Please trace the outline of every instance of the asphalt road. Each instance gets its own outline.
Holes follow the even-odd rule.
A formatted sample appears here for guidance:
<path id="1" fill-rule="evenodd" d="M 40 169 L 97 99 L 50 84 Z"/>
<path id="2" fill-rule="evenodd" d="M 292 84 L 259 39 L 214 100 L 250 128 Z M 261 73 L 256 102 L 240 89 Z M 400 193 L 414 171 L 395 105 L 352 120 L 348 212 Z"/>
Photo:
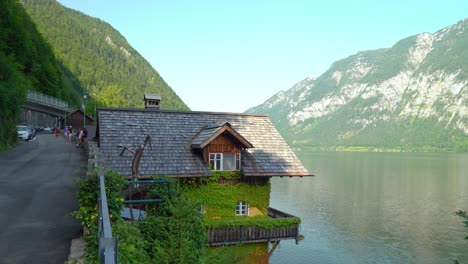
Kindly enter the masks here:
<path id="1" fill-rule="evenodd" d="M 35 140 L 27 142 L 21 142 L 10 150 L 0 152 L 0 263 L 64 263 L 68 256 L 71 240 L 80 236 L 82 230 L 79 222 L 71 217 L 70 213 L 78 208 L 75 198 L 76 188 L 76 180 L 85 173 L 85 158 L 82 149 L 75 149 L 73 143 L 66 141 L 64 137 L 55 138 L 53 134 L 38 134 Z"/>

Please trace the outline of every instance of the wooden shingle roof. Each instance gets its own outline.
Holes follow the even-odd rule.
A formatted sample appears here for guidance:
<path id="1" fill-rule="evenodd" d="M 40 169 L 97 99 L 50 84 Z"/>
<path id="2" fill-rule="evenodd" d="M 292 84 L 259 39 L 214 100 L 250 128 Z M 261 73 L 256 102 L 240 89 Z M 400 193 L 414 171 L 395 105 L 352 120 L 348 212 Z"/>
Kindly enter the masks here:
<path id="1" fill-rule="evenodd" d="M 209 126 L 202 128 L 198 134 L 193 138 L 191 143 L 191 147 L 195 149 L 202 149 L 214 140 L 218 136 L 224 132 L 227 132 L 233 136 L 238 142 L 242 144 L 244 148 L 251 148 L 254 146 L 249 142 L 241 135 L 234 129 L 232 127 L 229 122 L 224 122 L 221 124 L 217 124 L 213 126 Z"/>
<path id="2" fill-rule="evenodd" d="M 155 175 L 163 175 L 171 177 L 198 177 L 211 176 L 211 172 L 206 162 L 204 162 L 200 153 L 192 149 L 194 143 L 201 144 L 213 136 L 219 127 L 213 127 L 213 124 L 222 124 L 228 122 L 230 128 L 255 148 L 246 148 L 242 156 L 241 170 L 245 176 L 305 176 L 310 175 L 299 160 L 274 127 L 267 116 L 226 113 L 183 111 L 170 111 L 162 110 L 158 111 L 142 109 L 98 108 L 98 137 L 101 154 L 105 166 L 123 175 L 130 175 L 131 167 L 131 159 L 119 156 L 123 146 L 135 149 L 144 142 L 146 135 L 150 135 L 152 139 L 152 147 L 145 149 L 140 165 L 140 177 Z"/>

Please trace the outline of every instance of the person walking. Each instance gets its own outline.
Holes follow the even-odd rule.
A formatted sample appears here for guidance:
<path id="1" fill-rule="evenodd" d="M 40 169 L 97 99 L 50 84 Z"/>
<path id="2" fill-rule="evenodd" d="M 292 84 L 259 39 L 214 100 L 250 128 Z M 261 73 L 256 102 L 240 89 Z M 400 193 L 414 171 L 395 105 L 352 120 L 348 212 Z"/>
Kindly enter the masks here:
<path id="1" fill-rule="evenodd" d="M 56 126 L 54 129 L 54 134 L 56 138 L 57 139 L 59 135 L 59 130 Z"/>
<path id="2" fill-rule="evenodd" d="M 75 146 L 76 147 L 81 147 L 83 142 L 84 134 L 84 128 L 82 128 L 79 133 L 77 137 L 77 142 Z"/>
<path id="3" fill-rule="evenodd" d="M 68 136 L 68 141 L 71 141 L 72 139 L 73 133 L 73 129 L 71 125 L 70 125 L 68 129 L 68 133 L 67 138 Z"/>
<path id="4" fill-rule="evenodd" d="M 77 136 L 77 142 L 75 147 L 83 147 L 83 145 L 88 134 L 87 130 L 84 126 L 84 128 L 82 128 Z"/>

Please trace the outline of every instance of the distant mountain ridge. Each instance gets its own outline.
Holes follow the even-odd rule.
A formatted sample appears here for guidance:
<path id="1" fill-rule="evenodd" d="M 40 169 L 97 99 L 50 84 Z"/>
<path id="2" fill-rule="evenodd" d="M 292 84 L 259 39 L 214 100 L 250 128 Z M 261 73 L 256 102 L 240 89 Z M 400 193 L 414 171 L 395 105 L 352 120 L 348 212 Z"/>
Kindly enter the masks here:
<path id="1" fill-rule="evenodd" d="M 257 113 L 268 114 L 279 131 L 294 147 L 318 149 L 339 149 L 345 147 L 363 147 L 367 149 L 394 148 L 400 150 L 445 150 L 468 151 L 468 18 L 433 34 L 425 33 L 406 38 L 398 42 L 392 48 L 359 52 L 335 63 L 323 74 L 317 78 L 308 78 L 299 82 L 287 91 L 281 91 L 260 105 L 248 110 L 247 113 Z"/>
<path id="2" fill-rule="evenodd" d="M 21 2 L 36 24 L 39 30 L 51 45 L 58 60 L 62 62 L 81 83 L 81 86 L 89 91 L 91 97 L 95 99 L 97 105 L 125 107 L 143 107 L 143 93 L 157 93 L 162 95 L 161 108 L 166 109 L 173 109 L 188 110 L 187 106 L 145 59 L 132 47 L 120 33 L 107 23 L 74 10 L 65 7 L 54 0 L 21 0 Z M 93 111 L 94 105 L 88 105 Z"/>

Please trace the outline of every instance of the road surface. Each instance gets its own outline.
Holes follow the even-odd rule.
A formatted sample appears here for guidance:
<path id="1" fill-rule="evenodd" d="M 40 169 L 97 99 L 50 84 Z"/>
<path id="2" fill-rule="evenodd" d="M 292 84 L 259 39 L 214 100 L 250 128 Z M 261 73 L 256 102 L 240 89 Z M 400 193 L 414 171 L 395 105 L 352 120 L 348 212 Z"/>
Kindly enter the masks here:
<path id="1" fill-rule="evenodd" d="M 75 199 L 76 187 L 76 180 L 85 173 L 85 158 L 82 149 L 75 149 L 73 142 L 67 142 L 63 136 L 56 139 L 53 134 L 38 134 L 35 140 L 26 142 L 21 142 L 12 149 L 0 152 L 0 263 L 64 263 L 68 256 L 71 239 L 81 236 L 81 227 L 79 222 L 70 216 L 70 212 L 77 210 L 77 203 Z"/>

